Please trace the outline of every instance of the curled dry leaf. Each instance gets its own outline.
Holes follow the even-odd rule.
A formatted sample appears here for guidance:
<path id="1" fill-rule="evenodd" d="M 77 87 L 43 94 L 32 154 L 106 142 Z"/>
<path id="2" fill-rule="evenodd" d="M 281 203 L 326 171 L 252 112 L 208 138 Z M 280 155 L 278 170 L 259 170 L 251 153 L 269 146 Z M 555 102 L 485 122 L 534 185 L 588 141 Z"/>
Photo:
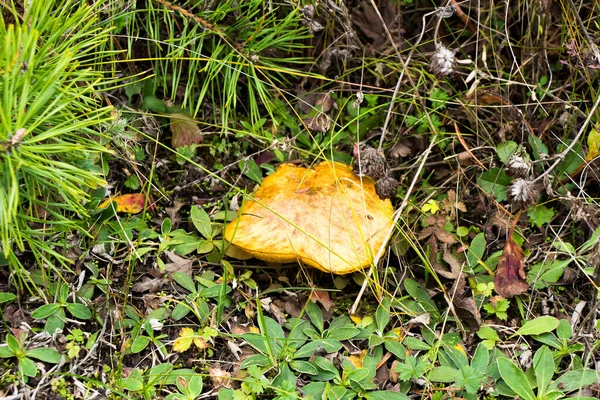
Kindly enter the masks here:
<path id="1" fill-rule="evenodd" d="M 281 263 L 298 261 L 326 272 L 345 274 L 370 266 L 375 255 L 384 244 L 393 223 L 393 208 L 389 200 L 381 200 L 376 193 L 373 181 L 366 178 L 361 179 L 352 173 L 350 167 L 339 163 L 322 162 L 313 169 L 308 169 L 289 164 L 282 165 L 272 174 L 264 179 L 262 184 L 252 198 L 245 201 L 237 218 L 226 227 L 223 238 L 263 261 Z"/>
<path id="2" fill-rule="evenodd" d="M 526 274 L 524 268 L 524 254 L 522 249 L 512 239 L 512 235 L 510 235 L 506 243 L 501 257 L 499 261 L 496 273 L 494 279 L 494 285 L 497 293 L 507 298 L 524 293 L 528 290 L 529 286 L 526 281 Z"/>

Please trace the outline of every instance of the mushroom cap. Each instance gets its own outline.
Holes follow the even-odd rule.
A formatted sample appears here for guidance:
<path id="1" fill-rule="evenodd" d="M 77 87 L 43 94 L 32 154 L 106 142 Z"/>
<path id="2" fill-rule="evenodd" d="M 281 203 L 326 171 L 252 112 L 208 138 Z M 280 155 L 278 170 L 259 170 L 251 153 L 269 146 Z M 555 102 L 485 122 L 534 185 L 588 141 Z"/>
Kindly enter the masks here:
<path id="1" fill-rule="evenodd" d="M 285 263 L 297 261 L 334 274 L 346 274 L 368 267 L 383 244 L 393 223 L 393 208 L 389 199 L 383 200 L 376 194 L 374 182 L 366 177 L 360 178 L 352 173 L 351 167 L 340 163 L 322 162 L 312 169 L 286 164 L 281 165 L 272 175 L 266 177 L 257 191 L 243 203 L 236 219 L 227 225 L 224 234 L 226 240 L 257 258 L 269 262 Z"/>

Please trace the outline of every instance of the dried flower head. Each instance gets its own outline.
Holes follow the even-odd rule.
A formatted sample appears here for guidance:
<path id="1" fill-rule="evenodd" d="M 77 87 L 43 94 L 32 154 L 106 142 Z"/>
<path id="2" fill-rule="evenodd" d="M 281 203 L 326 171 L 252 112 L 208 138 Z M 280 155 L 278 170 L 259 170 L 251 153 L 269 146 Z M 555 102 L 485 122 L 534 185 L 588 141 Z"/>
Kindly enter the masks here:
<path id="1" fill-rule="evenodd" d="M 399 185 L 399 181 L 388 175 L 376 181 L 375 188 L 376 192 L 379 197 L 383 200 L 390 198 L 394 198 L 397 192 Z"/>
<path id="2" fill-rule="evenodd" d="M 532 167 L 531 161 L 526 159 L 520 155 L 514 154 L 509 160 L 507 165 L 509 174 L 515 177 L 524 178 L 529 177 L 530 173 L 531 173 Z"/>
<path id="3" fill-rule="evenodd" d="M 456 50 L 451 50 L 447 48 L 441 44 L 437 44 L 435 53 L 432 56 L 430 64 L 430 70 L 437 76 L 441 78 L 450 75 L 454 71 L 454 67 L 456 63 Z"/>
<path id="4" fill-rule="evenodd" d="M 387 167 L 385 157 L 383 153 L 369 146 L 355 144 L 353 151 L 353 154 L 355 158 L 354 167 L 354 172 L 359 176 L 364 175 L 368 176 L 377 181 L 387 176 Z"/>
<path id="5" fill-rule="evenodd" d="M 513 205 L 518 208 L 525 208 L 528 206 L 536 203 L 540 194 L 539 189 L 535 183 L 531 180 L 521 178 L 517 178 L 509 187 L 509 197 Z"/>

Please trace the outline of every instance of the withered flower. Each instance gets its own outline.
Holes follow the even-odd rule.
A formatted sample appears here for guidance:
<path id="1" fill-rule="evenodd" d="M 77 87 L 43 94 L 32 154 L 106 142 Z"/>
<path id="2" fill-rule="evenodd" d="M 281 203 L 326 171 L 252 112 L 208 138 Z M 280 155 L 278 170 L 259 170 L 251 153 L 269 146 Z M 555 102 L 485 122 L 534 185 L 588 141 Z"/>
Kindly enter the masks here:
<path id="1" fill-rule="evenodd" d="M 540 194 L 538 186 L 531 180 L 521 178 L 517 178 L 509 187 L 508 194 L 511 201 L 514 206 L 521 209 L 527 208 L 528 206 L 536 204 Z"/>
<path id="2" fill-rule="evenodd" d="M 375 188 L 377 194 L 381 199 L 394 198 L 397 192 L 399 185 L 399 181 L 388 175 L 376 181 Z"/>
<path id="3" fill-rule="evenodd" d="M 437 76 L 441 78 L 445 77 L 449 75 L 453 72 L 456 63 L 455 50 L 451 50 L 447 48 L 441 44 L 437 44 L 435 53 L 432 55 L 430 63 L 430 70 Z"/>
<path id="4" fill-rule="evenodd" d="M 525 263 L 523 250 L 514 242 L 510 234 L 504 248 L 503 252 L 498 264 L 494 280 L 495 291 L 499 294 L 507 298 L 524 293 L 528 290 L 529 286 L 526 281 L 526 276 L 524 268 Z"/>
<path id="5" fill-rule="evenodd" d="M 509 160 L 507 164 L 507 171 L 509 175 L 520 178 L 525 178 L 529 177 L 532 169 L 532 165 L 530 160 L 527 160 L 521 156 L 514 154 Z"/>
<path id="6" fill-rule="evenodd" d="M 353 154 L 355 158 L 354 167 L 354 171 L 358 176 L 365 175 L 371 177 L 374 181 L 384 178 L 388 175 L 387 167 L 385 157 L 383 153 L 369 146 L 354 144 Z"/>

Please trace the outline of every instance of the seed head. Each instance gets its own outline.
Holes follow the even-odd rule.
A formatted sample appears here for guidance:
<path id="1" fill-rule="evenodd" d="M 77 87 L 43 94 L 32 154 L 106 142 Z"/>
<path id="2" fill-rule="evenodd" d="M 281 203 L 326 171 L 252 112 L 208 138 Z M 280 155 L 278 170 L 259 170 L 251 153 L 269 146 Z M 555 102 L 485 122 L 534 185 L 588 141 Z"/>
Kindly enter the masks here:
<path id="1" fill-rule="evenodd" d="M 430 66 L 430 70 L 437 76 L 441 78 L 450 75 L 454 71 L 454 67 L 456 62 L 456 56 L 455 58 L 456 51 L 448 49 L 444 45 L 438 44 L 436 46 L 436 50 L 431 59 Z"/>
<path id="2" fill-rule="evenodd" d="M 374 180 L 378 180 L 385 177 L 387 174 L 387 169 L 385 157 L 382 152 L 378 151 L 370 146 L 365 145 L 355 146 L 353 151 L 355 159 L 354 166 L 354 170 L 357 175 L 366 175 L 370 177 Z"/>
<path id="3" fill-rule="evenodd" d="M 514 177 L 525 178 L 529 176 L 532 169 L 531 161 L 527 160 L 521 156 L 514 154 L 509 160 L 507 165 L 508 167 L 508 173 Z"/>
<path id="4" fill-rule="evenodd" d="M 388 198 L 394 198 L 397 192 L 398 186 L 399 186 L 399 182 L 391 176 L 387 175 L 377 181 L 375 186 L 376 192 L 379 197 L 384 200 Z"/>
<path id="5" fill-rule="evenodd" d="M 517 178 L 509 187 L 509 196 L 512 203 L 515 207 L 520 208 L 525 208 L 536 203 L 540 194 L 539 190 L 536 184 L 531 180 L 521 178 Z"/>

